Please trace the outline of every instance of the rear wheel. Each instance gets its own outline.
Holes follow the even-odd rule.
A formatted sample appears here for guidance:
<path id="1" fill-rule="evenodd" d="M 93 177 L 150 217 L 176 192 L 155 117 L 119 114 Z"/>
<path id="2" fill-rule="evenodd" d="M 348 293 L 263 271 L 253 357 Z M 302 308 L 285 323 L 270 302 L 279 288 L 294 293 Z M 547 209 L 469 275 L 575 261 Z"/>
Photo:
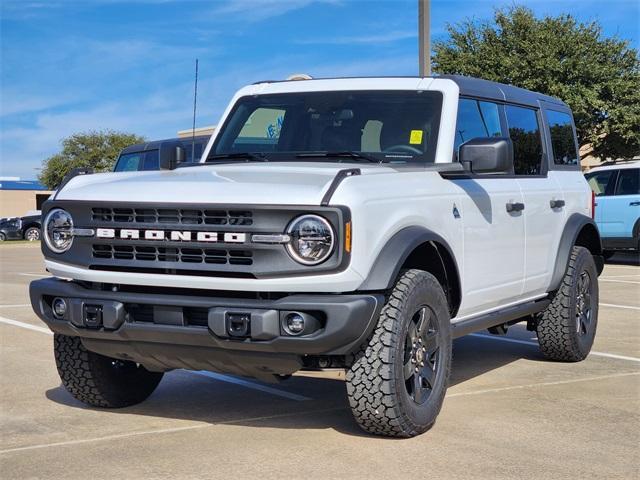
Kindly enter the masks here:
<path id="1" fill-rule="evenodd" d="M 6 235 L 4 233 L 0 232 L 0 241 L 6 241 Z"/>
<path id="2" fill-rule="evenodd" d="M 591 350 L 596 332 L 598 312 L 598 275 L 592 255 L 585 247 L 573 247 L 568 267 L 560 287 L 554 296 L 550 305 L 539 315 L 537 323 L 537 335 L 542 353 L 548 358 L 554 360 L 574 362 L 583 360 Z"/>
<path id="3" fill-rule="evenodd" d="M 150 372 L 140 365 L 130 361 L 119 360 L 101 355 L 87 350 L 79 338 L 54 334 L 54 351 L 58 372 L 64 386 L 70 394 L 78 400 L 92 406 L 107 408 L 119 408 L 137 404 L 145 400 L 155 389 L 163 377 L 163 373 Z"/>
<path id="4" fill-rule="evenodd" d="M 358 354 L 346 377 L 349 401 L 356 421 L 367 432 L 386 436 L 409 437 L 422 433 L 432 427 L 441 408 L 446 390 L 451 364 L 451 340 L 448 304 L 441 286 L 434 276 L 421 270 L 408 270 L 401 275 L 381 313 L 376 327 L 369 341 Z"/>

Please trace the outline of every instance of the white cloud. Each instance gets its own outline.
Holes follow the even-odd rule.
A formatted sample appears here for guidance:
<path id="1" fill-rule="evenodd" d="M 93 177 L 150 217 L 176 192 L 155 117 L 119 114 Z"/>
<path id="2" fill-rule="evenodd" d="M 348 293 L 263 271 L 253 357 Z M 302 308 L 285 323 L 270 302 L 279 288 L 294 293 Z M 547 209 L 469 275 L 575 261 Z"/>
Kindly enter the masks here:
<path id="1" fill-rule="evenodd" d="M 311 39 L 305 39 L 295 42 L 300 44 L 317 45 L 315 44 L 346 45 L 360 44 L 367 45 L 385 44 L 407 39 L 417 38 L 417 33 L 413 30 L 406 30 L 402 31 L 392 31 L 361 35 L 329 37 L 325 36 L 321 36 Z"/>
<path id="2" fill-rule="evenodd" d="M 212 10 L 210 16 L 214 18 L 221 16 L 234 16 L 241 15 L 243 20 L 249 22 L 256 22 L 283 15 L 292 11 L 301 9 L 314 3 L 318 3 L 338 5 L 343 2 L 339 0 L 230 0 Z"/>

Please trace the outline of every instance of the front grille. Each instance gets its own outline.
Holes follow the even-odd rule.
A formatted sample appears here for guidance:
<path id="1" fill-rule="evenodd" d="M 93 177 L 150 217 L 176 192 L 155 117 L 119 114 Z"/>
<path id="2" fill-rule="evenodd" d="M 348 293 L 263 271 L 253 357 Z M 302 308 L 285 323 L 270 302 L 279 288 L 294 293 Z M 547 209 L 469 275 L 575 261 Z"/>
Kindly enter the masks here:
<path id="1" fill-rule="evenodd" d="M 241 265 L 253 265 L 252 251 L 246 250 L 217 249 L 185 247 L 165 247 L 130 245 L 93 244 L 92 249 L 92 258 L 127 260 L 193 263 Z"/>
<path id="2" fill-rule="evenodd" d="M 190 209 L 131 208 L 117 208 L 101 207 L 92 209 L 92 221 L 106 223 L 176 224 L 189 225 L 215 225 L 248 226 L 253 224 L 253 212 L 245 210 Z"/>

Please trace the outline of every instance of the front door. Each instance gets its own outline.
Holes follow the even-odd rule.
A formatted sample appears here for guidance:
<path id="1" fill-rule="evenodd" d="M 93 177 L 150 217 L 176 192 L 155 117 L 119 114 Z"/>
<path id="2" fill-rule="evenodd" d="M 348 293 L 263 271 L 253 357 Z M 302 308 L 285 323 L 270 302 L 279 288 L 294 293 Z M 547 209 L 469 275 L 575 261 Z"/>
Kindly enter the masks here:
<path id="1" fill-rule="evenodd" d="M 509 211 L 507 206 L 523 202 L 521 190 L 515 178 L 496 175 L 473 175 L 468 178 L 450 180 L 460 189 L 461 204 L 457 206 L 463 225 L 463 236 L 464 248 L 462 267 L 462 302 L 458 315 L 462 317 L 493 309 L 518 300 L 522 293 L 524 276 L 525 238 L 525 225 L 523 211 Z M 462 98 L 459 102 L 456 130 L 455 148 L 456 152 L 461 144 L 474 138 L 500 136 L 504 135 L 499 106 L 495 103 Z"/>

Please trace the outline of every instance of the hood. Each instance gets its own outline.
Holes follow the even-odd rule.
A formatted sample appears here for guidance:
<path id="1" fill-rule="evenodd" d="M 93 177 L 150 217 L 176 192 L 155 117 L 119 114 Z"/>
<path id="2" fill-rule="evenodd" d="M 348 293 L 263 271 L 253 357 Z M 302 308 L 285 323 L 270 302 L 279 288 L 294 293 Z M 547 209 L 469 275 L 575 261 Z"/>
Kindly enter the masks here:
<path id="1" fill-rule="evenodd" d="M 329 188 L 338 171 L 348 168 L 359 168 L 362 175 L 389 173 L 395 171 L 387 166 L 358 163 L 279 162 L 253 164 L 244 162 L 237 164 L 211 165 L 180 168 L 170 171 L 159 171 L 84 175 L 73 178 L 58 194 L 56 198 L 62 200 L 78 200 L 180 203 L 218 203 L 319 205 L 325 193 Z"/>

